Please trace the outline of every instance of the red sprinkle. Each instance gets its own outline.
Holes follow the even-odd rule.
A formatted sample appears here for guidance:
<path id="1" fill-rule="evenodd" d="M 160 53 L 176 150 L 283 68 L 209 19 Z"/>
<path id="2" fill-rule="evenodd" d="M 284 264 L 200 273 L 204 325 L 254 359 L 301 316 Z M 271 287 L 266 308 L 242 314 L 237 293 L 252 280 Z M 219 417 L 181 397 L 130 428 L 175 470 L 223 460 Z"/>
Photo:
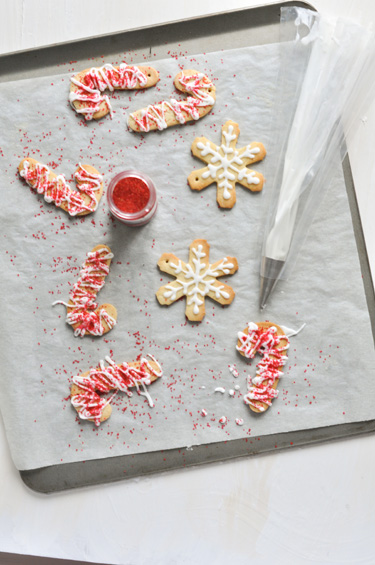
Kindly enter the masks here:
<path id="1" fill-rule="evenodd" d="M 123 212 L 128 213 L 134 213 L 138 212 L 144 208 L 149 200 L 150 196 L 150 191 L 146 182 L 139 178 L 130 176 L 122 179 L 117 183 L 113 191 L 113 201 L 116 207 Z"/>

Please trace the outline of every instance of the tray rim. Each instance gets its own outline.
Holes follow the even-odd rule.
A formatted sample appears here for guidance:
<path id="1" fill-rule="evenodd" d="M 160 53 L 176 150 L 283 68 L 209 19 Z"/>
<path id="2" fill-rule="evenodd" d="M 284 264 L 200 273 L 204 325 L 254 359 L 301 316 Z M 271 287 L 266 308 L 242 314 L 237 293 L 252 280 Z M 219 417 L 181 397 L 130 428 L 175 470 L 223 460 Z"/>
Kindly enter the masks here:
<path id="1" fill-rule="evenodd" d="M 131 33 L 137 33 L 147 31 L 151 29 L 158 29 L 169 26 L 208 19 L 215 17 L 223 17 L 230 14 L 245 13 L 256 10 L 261 10 L 277 6 L 281 7 L 294 6 L 302 7 L 317 12 L 319 11 L 308 2 L 303 0 L 299 1 L 288 0 L 281 2 L 276 0 L 266 4 L 260 4 L 256 6 L 242 8 L 238 8 L 234 10 L 226 10 L 209 14 L 183 19 L 172 20 L 154 25 L 143 26 L 91 36 L 71 40 L 18 50 L 0 54 L 0 63 L 4 58 L 48 50 L 74 44 L 85 43 L 94 40 L 119 36 Z"/>

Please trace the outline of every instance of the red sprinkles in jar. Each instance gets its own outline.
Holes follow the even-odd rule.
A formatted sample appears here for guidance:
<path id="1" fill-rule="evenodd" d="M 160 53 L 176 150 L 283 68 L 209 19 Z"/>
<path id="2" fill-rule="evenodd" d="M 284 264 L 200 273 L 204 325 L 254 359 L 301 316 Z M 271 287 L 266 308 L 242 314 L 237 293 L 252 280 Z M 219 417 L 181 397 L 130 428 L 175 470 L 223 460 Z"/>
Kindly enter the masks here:
<path id="1" fill-rule="evenodd" d="M 115 186 L 113 192 L 113 201 L 116 207 L 123 212 L 132 214 L 141 211 L 147 204 L 150 197 L 150 191 L 145 181 L 139 178 L 132 176 L 121 178 Z"/>
<path id="2" fill-rule="evenodd" d="M 109 208 L 113 217 L 128 225 L 135 226 L 140 226 L 145 224 L 151 220 L 155 213 L 157 208 L 157 195 L 155 187 L 151 179 L 143 173 L 132 170 L 127 170 L 119 173 L 110 181 L 107 192 L 107 199 Z"/>

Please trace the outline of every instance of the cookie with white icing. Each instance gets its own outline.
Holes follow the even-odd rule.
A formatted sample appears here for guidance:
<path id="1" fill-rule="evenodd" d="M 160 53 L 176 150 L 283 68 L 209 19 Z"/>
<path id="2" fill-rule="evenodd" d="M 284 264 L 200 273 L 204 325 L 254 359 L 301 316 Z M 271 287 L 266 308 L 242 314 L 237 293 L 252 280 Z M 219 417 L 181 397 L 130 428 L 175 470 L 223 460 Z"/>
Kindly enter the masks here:
<path id="1" fill-rule="evenodd" d="M 220 147 L 204 137 L 198 137 L 193 141 L 191 149 L 194 155 L 207 164 L 204 168 L 193 171 L 187 179 L 191 189 L 199 191 L 215 183 L 217 184 L 217 203 L 222 208 L 232 208 L 236 201 L 236 191 L 235 186 L 237 182 L 254 193 L 262 190 L 264 183 L 264 178 L 262 174 L 247 167 L 264 159 L 266 151 L 262 143 L 254 142 L 237 150 L 236 146 L 240 130 L 237 123 L 229 120 L 222 127 L 222 141 Z"/>
<path id="2" fill-rule="evenodd" d="M 156 294 L 157 299 L 161 305 L 169 305 L 186 295 L 186 317 L 191 321 L 201 321 L 205 315 L 205 297 L 207 296 L 222 305 L 230 305 L 235 297 L 235 291 L 228 285 L 217 280 L 218 277 L 234 274 L 238 269 L 237 259 L 233 257 L 226 257 L 212 264 L 209 261 L 209 253 L 210 247 L 207 241 L 203 239 L 196 239 L 190 244 L 188 263 L 183 262 L 173 254 L 165 253 L 159 258 L 158 265 L 160 270 L 174 276 L 175 280 L 159 288 Z"/>

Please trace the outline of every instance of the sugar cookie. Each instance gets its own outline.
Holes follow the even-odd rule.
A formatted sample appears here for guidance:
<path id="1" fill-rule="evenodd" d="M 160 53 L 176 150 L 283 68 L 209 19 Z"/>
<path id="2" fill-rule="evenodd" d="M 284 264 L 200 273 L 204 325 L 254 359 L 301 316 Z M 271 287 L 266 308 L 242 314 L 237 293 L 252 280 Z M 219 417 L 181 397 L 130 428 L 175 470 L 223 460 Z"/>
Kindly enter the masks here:
<path id="1" fill-rule="evenodd" d="M 194 70 L 183 70 L 175 76 L 174 83 L 175 87 L 182 92 L 190 94 L 185 100 L 179 101 L 172 99 L 158 103 L 136 111 L 130 114 L 128 121 L 128 125 L 133 131 L 140 132 L 148 132 L 156 129 L 161 130 L 176 125 L 199 119 L 207 114 L 211 111 L 216 99 L 214 85 L 204 74 Z"/>
<path id="2" fill-rule="evenodd" d="M 162 377 L 163 372 L 159 364 L 152 355 L 148 355 L 149 359 L 143 358 L 138 361 L 116 365 L 111 358 L 105 357 L 108 367 L 105 366 L 104 361 L 100 361 L 99 366 L 91 369 L 83 374 L 73 377 L 73 384 L 71 388 L 71 402 L 81 419 L 85 419 L 94 422 L 96 426 L 110 417 L 112 411 L 111 402 L 119 390 L 125 392 L 129 397 L 133 394 L 129 389 L 135 387 L 139 394 L 146 397 L 151 408 L 154 404 L 145 386 Z M 116 391 L 109 397 L 102 397 L 99 393 L 107 393 L 112 390 Z"/>
<path id="3" fill-rule="evenodd" d="M 281 370 L 287 360 L 286 352 L 289 347 L 289 340 L 281 327 L 270 322 L 262 322 L 257 324 L 250 322 L 243 332 L 238 332 L 238 342 L 236 347 L 239 352 L 247 358 L 252 359 L 256 353 L 260 353 L 263 357 L 257 365 L 256 376 L 251 380 L 250 374 L 248 378 L 248 392 L 244 397 L 245 404 L 248 404 L 251 410 L 258 413 L 266 411 L 271 405 L 272 399 L 278 396 L 277 386 L 280 378 L 283 374 Z"/>
<path id="4" fill-rule="evenodd" d="M 147 66 L 133 66 L 122 63 L 118 66 L 114 66 L 110 64 L 106 64 L 101 67 L 95 67 L 84 70 L 71 78 L 70 94 L 69 99 L 72 108 L 79 114 L 83 114 L 86 120 L 99 119 L 110 113 L 112 117 L 112 109 L 108 96 L 102 94 L 107 88 L 111 91 L 116 90 L 129 90 L 147 88 L 155 85 L 159 79 L 158 71 L 151 67 Z"/>
<path id="5" fill-rule="evenodd" d="M 109 268 L 113 255 L 109 247 L 105 245 L 97 245 L 92 251 L 87 254 L 87 258 L 81 269 L 78 281 L 74 284 L 69 296 L 69 302 L 55 301 L 52 305 L 61 304 L 67 306 L 67 313 L 66 322 L 71 325 L 74 331 L 74 335 L 82 337 L 86 335 L 101 336 L 107 333 L 115 326 L 117 319 L 117 309 L 111 304 L 103 304 L 99 306 L 95 301 L 97 294 L 103 287 L 105 283 L 105 279 L 109 272 Z"/>
<path id="6" fill-rule="evenodd" d="M 43 194 L 45 200 L 49 203 L 53 202 L 57 206 L 67 212 L 72 216 L 81 216 L 86 215 L 96 210 L 99 202 L 103 193 L 103 178 L 95 168 L 89 165 L 79 165 L 74 175 L 77 187 L 77 191 L 71 189 L 63 174 L 57 175 L 53 172 L 45 165 L 30 157 L 26 157 L 20 163 L 18 168 L 20 176 L 39 194 Z"/>
<path id="7" fill-rule="evenodd" d="M 205 314 L 205 297 L 207 296 L 223 305 L 228 305 L 233 301 L 235 293 L 231 287 L 216 280 L 219 277 L 235 273 L 238 269 L 237 258 L 227 257 L 213 264 L 209 264 L 209 251 L 210 247 L 205 239 L 196 239 L 189 246 L 189 262 L 185 263 L 172 254 L 166 252 L 159 258 L 158 265 L 160 270 L 176 277 L 176 280 L 171 282 L 164 286 L 160 287 L 156 294 L 157 299 L 161 305 L 169 305 L 183 296 L 186 296 L 186 317 L 191 321 L 201 321 Z"/>
<path id="8" fill-rule="evenodd" d="M 238 183 L 254 192 L 262 191 L 264 178 L 262 174 L 247 168 L 247 166 L 262 160 L 266 156 L 266 151 L 262 143 L 254 142 L 237 150 L 236 146 L 240 130 L 238 124 L 232 121 L 227 121 L 222 127 L 222 143 L 219 147 L 204 137 L 199 137 L 194 140 L 191 148 L 193 155 L 205 162 L 207 166 L 201 169 L 193 171 L 188 178 L 188 182 L 191 188 L 199 191 L 216 182 L 217 186 L 217 202 L 221 208 L 232 208 L 236 201 L 235 183 Z"/>

